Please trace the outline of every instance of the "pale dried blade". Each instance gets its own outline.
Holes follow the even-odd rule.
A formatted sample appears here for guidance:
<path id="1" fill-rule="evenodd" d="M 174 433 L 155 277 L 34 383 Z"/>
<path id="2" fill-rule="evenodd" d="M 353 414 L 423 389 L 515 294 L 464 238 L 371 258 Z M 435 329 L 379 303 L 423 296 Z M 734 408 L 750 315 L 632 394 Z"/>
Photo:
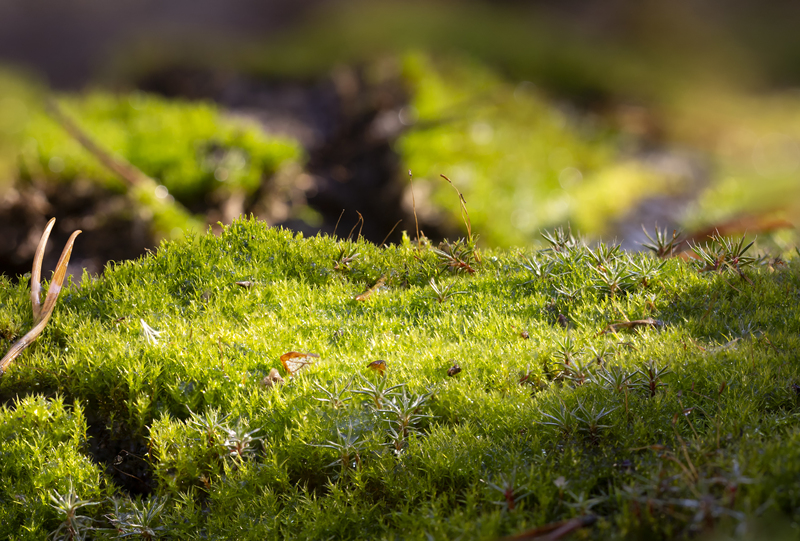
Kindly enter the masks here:
<path id="1" fill-rule="evenodd" d="M 80 230 L 73 232 L 63 250 L 50 283 L 44 304 L 40 306 L 39 294 L 41 289 L 41 266 L 44 249 L 55 219 L 51 219 L 46 228 L 35 254 L 31 283 L 33 312 L 34 318 L 34 327 L 12 346 L 0 361 L 0 375 L 2 375 L 9 364 L 42 333 L 51 316 L 64 281 L 68 264 L 76 237 L 80 234 Z"/>
<path id="2" fill-rule="evenodd" d="M 32 268 L 31 283 L 31 297 L 33 317 L 35 322 L 39 320 L 41 309 L 41 268 L 46 245 L 55 222 L 56 218 L 51 218 L 46 226 L 36 250 Z"/>
<path id="3" fill-rule="evenodd" d="M 34 318 L 36 323 L 41 320 L 46 322 L 52 313 L 61 290 L 66 274 L 68 264 L 76 237 L 83 231 L 77 229 L 70 237 L 63 250 L 50 283 L 45 301 L 39 316 Z"/>

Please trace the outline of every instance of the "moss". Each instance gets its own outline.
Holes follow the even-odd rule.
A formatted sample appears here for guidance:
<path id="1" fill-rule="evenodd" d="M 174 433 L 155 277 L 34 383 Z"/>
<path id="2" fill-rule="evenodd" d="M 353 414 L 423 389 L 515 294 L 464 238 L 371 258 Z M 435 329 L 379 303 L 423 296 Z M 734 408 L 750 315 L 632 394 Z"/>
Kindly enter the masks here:
<path id="1" fill-rule="evenodd" d="M 384 247 L 321 236 L 307 238 L 248 219 L 226 226 L 220 236 L 196 236 L 162 244 L 156 254 L 110 267 L 101 278 L 83 277 L 80 287 L 68 286 L 46 331 L 0 380 L 0 393 L 4 398 L 2 523 L 7 536 L 23 538 L 57 530 L 63 518 L 48 502 L 50 492 L 67 493 L 70 478 L 79 497 L 100 503 L 81 509 L 93 526 L 137 533 L 137 519 L 148 515 L 154 535 L 167 532 L 178 538 L 425 538 L 490 539 L 592 512 L 600 517 L 590 535 L 605 539 L 646 536 L 663 539 L 746 528 L 766 509 L 790 523 L 800 503 L 795 484 L 799 368 L 800 319 L 795 308 L 800 289 L 798 260 L 771 268 L 755 263 L 742 269 L 747 281 L 734 272 L 698 272 L 700 265 L 672 258 L 643 280 L 637 278 L 650 256 L 566 241 L 530 255 L 517 250 L 484 251 L 474 273 L 452 273 L 431 248 L 410 242 Z M 85 411 L 109 433 L 143 440 L 142 455 L 151 482 L 145 493 L 131 494 L 112 476 L 113 466 L 87 443 Z M 8 329 L 27 328 L 25 280 L 0 287 L 0 314 Z M 292 376 L 280 365 L 279 356 L 289 351 L 317 353 L 319 358 Z M 624 269 L 625 283 L 614 289 L 599 268 Z M 654 322 L 634 329 L 610 328 L 609 323 L 650 318 Z M 440 300 L 429 281 L 466 292 Z M 287 382 L 266 388 L 261 382 L 273 367 Z M 353 298 L 383 277 L 383 285 L 362 302 Z M 386 360 L 384 376 L 367 368 L 376 359 Z M 342 253 L 360 254 L 335 270 Z M 628 377 L 613 386 L 614 370 Z M 455 361 L 462 372 L 447 375 Z"/>
<path id="2" fill-rule="evenodd" d="M 51 505 L 50 494 L 66 494 L 74 484 L 85 499 L 102 497 L 106 495 L 102 487 L 100 470 L 87 455 L 86 422 L 82 408 L 78 402 L 72 406 L 66 405 L 61 397 L 49 398 L 33 393 L 0 408 L 0 475 L 3 479 L 0 495 L 0 534 L 9 539 L 42 539 L 51 529 L 49 524 L 57 524 L 57 514 Z"/>
<path id="3" fill-rule="evenodd" d="M 124 217 L 149 224 L 155 239 L 174 239 L 189 231 L 202 232 L 202 218 L 193 216 L 190 212 L 234 196 L 253 199 L 261 188 L 268 190 L 269 181 L 281 169 L 296 165 L 304 160 L 303 150 L 295 139 L 265 134 L 254 122 L 227 118 L 213 103 L 170 100 L 140 92 L 116 94 L 94 91 L 81 96 L 63 95 L 58 100 L 63 111 L 85 135 L 113 158 L 117 156 L 132 164 L 150 178 L 138 178 L 133 186 L 127 184 L 90 152 L 50 114 L 39 103 L 26 108 L 26 118 L 16 126 L 18 143 L 13 146 L 0 144 L 18 155 L 16 176 L 22 180 L 47 181 L 57 186 L 63 184 L 86 188 L 85 182 L 115 192 L 128 194 L 131 205 L 119 211 Z"/>
<path id="4" fill-rule="evenodd" d="M 221 187 L 251 193 L 259 187 L 263 176 L 271 176 L 284 162 L 302 159 L 302 152 L 297 142 L 287 138 L 266 135 L 254 125 L 224 118 L 213 103 L 169 100 L 140 92 L 116 95 L 103 92 L 92 92 L 80 97 L 66 96 L 63 100 L 66 111 L 80 120 L 82 127 L 110 153 L 118 153 L 166 187 L 172 196 L 185 203 L 190 203 Z M 43 113 L 38 113 L 27 127 L 26 136 L 33 140 L 40 164 L 46 171 L 55 158 L 60 179 L 69 180 L 79 176 L 86 176 L 113 184 L 119 182 L 58 125 Z"/>
<path id="5" fill-rule="evenodd" d="M 480 63 L 452 56 L 436 57 L 415 53 L 404 56 L 403 73 L 413 93 L 408 118 L 419 117 L 398 144 L 406 166 L 415 173 L 415 188 L 424 195 L 429 195 L 432 205 L 423 203 L 419 210 L 424 219 L 445 221 L 451 228 L 457 222 L 460 210 L 450 188 L 438 175 L 443 172 L 460 186 L 469 205 L 472 222 L 487 245 L 507 247 L 536 243 L 540 228 L 571 222 L 597 236 L 607 232 L 612 222 L 621 217 L 643 199 L 681 189 L 669 176 L 627 155 L 621 134 L 574 110 L 560 106 L 530 82 L 516 84 Z"/>

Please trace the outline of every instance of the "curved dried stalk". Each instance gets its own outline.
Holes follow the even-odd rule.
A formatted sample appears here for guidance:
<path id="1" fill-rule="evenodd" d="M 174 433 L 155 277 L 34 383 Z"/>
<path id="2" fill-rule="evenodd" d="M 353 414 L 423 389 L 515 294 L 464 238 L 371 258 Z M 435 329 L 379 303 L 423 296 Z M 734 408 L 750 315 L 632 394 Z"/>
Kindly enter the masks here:
<path id="1" fill-rule="evenodd" d="M 30 296 L 32 304 L 32 308 L 35 324 L 38 320 L 41 312 L 41 303 L 40 299 L 41 289 L 41 266 L 46 245 L 51 231 L 55 223 L 55 218 L 51 218 L 47 224 L 36 250 L 33 263 L 31 281 L 31 291 Z"/>
<path id="2" fill-rule="evenodd" d="M 68 264 L 76 237 L 80 234 L 82 230 L 77 230 L 72 233 L 63 250 L 50 283 L 44 303 L 41 305 L 41 266 L 46 245 L 55 221 L 53 217 L 48 223 L 42 235 L 34 257 L 31 279 L 31 299 L 34 322 L 33 328 L 15 343 L 11 347 L 0 362 L 0 376 L 4 373 L 7 366 L 41 334 L 49 320 L 54 309 L 65 278 Z"/>

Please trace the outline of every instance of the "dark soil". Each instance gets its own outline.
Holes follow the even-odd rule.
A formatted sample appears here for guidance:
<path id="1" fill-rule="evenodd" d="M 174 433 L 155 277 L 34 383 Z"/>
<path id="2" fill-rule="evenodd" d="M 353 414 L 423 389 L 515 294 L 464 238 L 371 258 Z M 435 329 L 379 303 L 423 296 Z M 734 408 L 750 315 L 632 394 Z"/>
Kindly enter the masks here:
<path id="1" fill-rule="evenodd" d="M 274 81 L 213 71 L 175 69 L 153 74 L 137 84 L 140 89 L 173 98 L 214 100 L 231 116 L 246 117 L 260 123 L 266 131 L 294 136 L 304 145 L 309 158 L 303 173 L 287 181 L 265 178 L 258 195 L 238 205 L 233 213 L 226 209 L 228 201 L 210 200 L 191 203 L 190 212 L 207 216 L 207 224 L 227 223 L 239 213 L 254 215 L 276 225 L 312 235 L 322 233 L 346 237 L 357 223 L 355 231 L 374 243 L 399 241 L 403 230 L 414 230 L 413 216 L 400 203 L 407 178 L 393 144 L 405 127 L 399 120 L 400 110 L 407 104 L 408 96 L 398 76 L 389 76 L 377 83 L 369 83 L 359 69 L 343 68 L 318 81 Z M 49 217 L 58 217 L 43 264 L 43 276 L 53 269 L 70 234 L 77 228 L 83 231 L 76 241 L 69 269 L 76 281 L 85 269 L 92 274 L 99 274 L 108 262 L 135 258 L 156 246 L 147 223 L 135 215 L 125 195 L 106 190 L 87 178 L 65 185 L 23 177 L 0 204 L 0 272 L 15 277 L 31 271 L 32 259 L 41 234 Z M 306 204 L 323 216 L 321 224 L 310 225 L 296 216 L 296 210 Z M 420 223 L 427 236 L 437 241 L 449 233 L 436 224 Z"/>
<path id="2" fill-rule="evenodd" d="M 107 262 L 135 258 L 143 254 L 145 249 L 155 244 L 149 233 L 149 226 L 130 211 L 131 206 L 126 197 L 103 188 L 88 180 L 73 182 L 68 188 L 49 182 L 22 181 L 0 201 L 0 213 L 4 218 L 0 223 L 0 272 L 12 277 L 31 272 L 33 256 L 49 217 L 56 216 L 57 220 L 49 240 L 43 263 L 43 277 L 49 277 L 49 272 L 54 269 L 64 246 L 73 231 L 80 228 L 83 232 L 76 241 L 69 267 L 73 279 L 78 279 L 84 269 L 93 274 L 101 272 Z"/>
<path id="3" fill-rule="evenodd" d="M 259 122 L 265 131 L 294 136 L 303 143 L 309 156 L 306 169 L 311 181 L 304 194 L 308 204 L 323 216 L 323 223 L 318 229 L 292 219 L 275 223 L 309 234 L 324 233 L 332 234 L 341 216 L 337 234 L 345 237 L 358 219 L 357 211 L 364 217 L 362 235 L 377 244 L 383 241 L 398 221 L 403 221 L 388 238 L 389 243 L 399 241 L 402 230 L 413 226 L 413 218 L 400 204 L 407 177 L 393 145 L 405 127 L 399 120 L 400 111 L 408 102 L 408 95 L 397 73 L 379 82 L 368 82 L 361 69 L 342 67 L 329 76 L 317 81 L 275 81 L 235 74 L 179 69 L 152 75 L 139 84 L 140 89 L 174 98 L 213 100 L 234 116 L 246 116 Z M 434 224 L 423 224 L 429 238 L 442 238 L 447 233 Z"/>

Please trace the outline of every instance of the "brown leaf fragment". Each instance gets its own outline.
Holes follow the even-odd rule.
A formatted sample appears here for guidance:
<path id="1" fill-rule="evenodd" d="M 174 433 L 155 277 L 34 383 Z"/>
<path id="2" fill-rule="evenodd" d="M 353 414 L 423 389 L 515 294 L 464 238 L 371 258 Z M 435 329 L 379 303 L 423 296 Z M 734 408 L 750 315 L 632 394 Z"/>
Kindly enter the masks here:
<path id="1" fill-rule="evenodd" d="M 272 368 L 267 376 L 264 377 L 261 382 L 261 385 L 267 388 L 270 388 L 274 386 L 281 385 L 285 384 L 285 381 L 276 368 Z"/>
<path id="2" fill-rule="evenodd" d="M 528 331 L 524 329 L 519 329 L 515 326 L 511 324 L 511 328 L 515 329 L 520 331 L 519 334 L 520 337 L 526 340 L 530 338 Z"/>
<path id="3" fill-rule="evenodd" d="M 355 296 L 354 299 L 358 301 L 366 301 L 385 284 L 386 276 L 382 275 L 373 286 L 367 289 L 360 294 Z"/>
<path id="4" fill-rule="evenodd" d="M 381 375 L 385 375 L 384 374 L 387 368 L 386 361 L 382 360 L 377 360 L 368 364 L 367 366 Z"/>
<path id="5" fill-rule="evenodd" d="M 238 281 L 234 284 L 245 289 L 249 288 L 253 286 L 253 282 L 251 281 Z"/>
<path id="6" fill-rule="evenodd" d="M 462 369 L 456 361 L 453 361 L 453 365 L 447 370 L 447 376 L 452 377 L 456 375 L 462 371 Z"/>
<path id="7" fill-rule="evenodd" d="M 30 298 L 31 298 L 34 321 L 37 322 L 41 312 L 41 268 L 43 257 L 48 239 L 55 222 L 55 218 L 51 218 L 48 222 L 35 252 L 32 269 Z"/>
<path id="8" fill-rule="evenodd" d="M 640 327 L 650 327 L 659 328 L 664 326 L 664 321 L 651 318 L 645 318 L 647 319 L 619 322 L 609 324 L 600 334 L 606 334 L 610 332 L 616 333 L 619 330 L 624 329 L 631 330 Z"/>
<path id="9" fill-rule="evenodd" d="M 287 372 L 289 376 L 293 376 L 300 370 L 309 365 L 314 363 L 313 358 L 319 358 L 319 355 L 314 353 L 303 353 L 291 351 L 284 354 L 279 358 L 284 368 Z"/>

